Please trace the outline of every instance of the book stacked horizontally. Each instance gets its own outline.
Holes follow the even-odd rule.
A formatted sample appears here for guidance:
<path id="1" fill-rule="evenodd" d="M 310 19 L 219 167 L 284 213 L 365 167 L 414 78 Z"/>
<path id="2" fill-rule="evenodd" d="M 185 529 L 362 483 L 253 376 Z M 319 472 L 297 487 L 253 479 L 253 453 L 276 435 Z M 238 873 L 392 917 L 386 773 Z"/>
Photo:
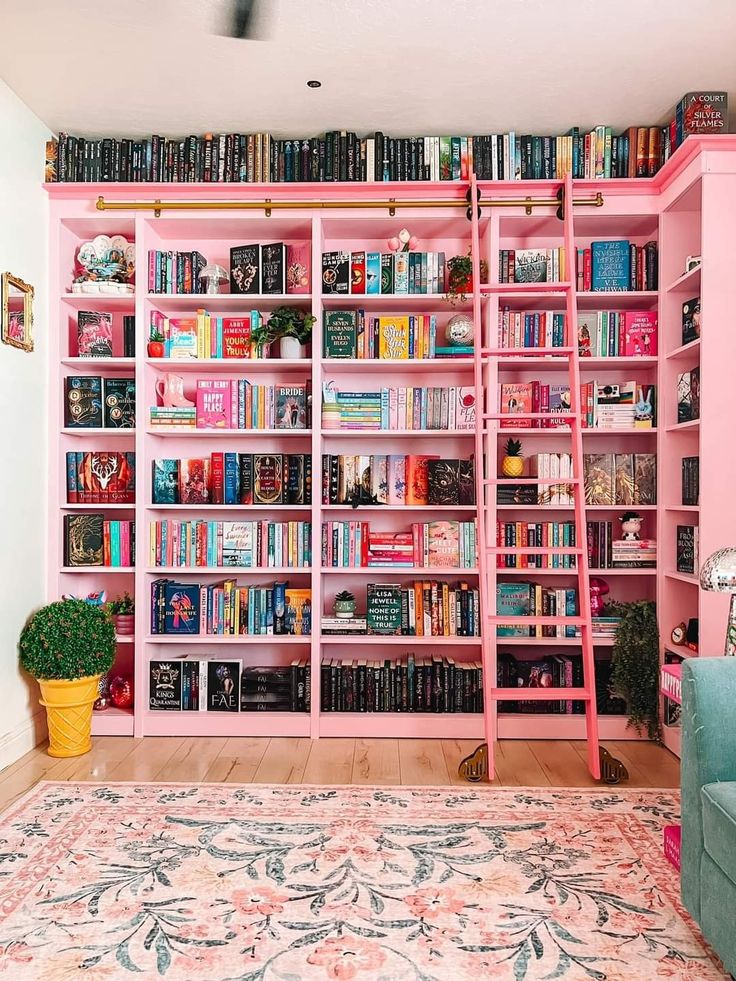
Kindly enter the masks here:
<path id="1" fill-rule="evenodd" d="M 611 543 L 612 551 L 611 564 L 613 568 L 655 568 L 657 557 L 657 541 L 650 539 L 643 539 L 639 540 L 616 540 Z"/>
<path id="2" fill-rule="evenodd" d="M 173 427 L 196 428 L 196 406 L 190 406 L 172 407 L 154 406 L 150 408 L 150 421 L 152 426 L 164 428 Z"/>

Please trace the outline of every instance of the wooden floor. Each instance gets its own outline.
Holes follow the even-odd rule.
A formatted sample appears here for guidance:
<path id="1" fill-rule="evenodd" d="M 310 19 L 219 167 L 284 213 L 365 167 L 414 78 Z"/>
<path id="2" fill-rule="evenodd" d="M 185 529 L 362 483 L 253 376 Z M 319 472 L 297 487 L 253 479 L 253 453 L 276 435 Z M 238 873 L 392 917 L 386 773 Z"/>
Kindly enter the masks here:
<path id="1" fill-rule="evenodd" d="M 325 739 L 312 742 L 306 738 L 150 738 L 99 737 L 88 755 L 70 760 L 54 760 L 47 756 L 43 745 L 0 772 L 0 811 L 40 780 L 201 782 L 414 785 L 464 784 L 457 772 L 458 763 L 478 746 L 474 741 L 387 739 Z M 498 745 L 495 784 L 507 786 L 595 786 L 585 764 L 585 742 L 507 740 Z M 647 742 L 606 742 L 609 751 L 624 762 L 629 772 L 628 787 L 679 787 L 679 761 L 665 749 Z"/>

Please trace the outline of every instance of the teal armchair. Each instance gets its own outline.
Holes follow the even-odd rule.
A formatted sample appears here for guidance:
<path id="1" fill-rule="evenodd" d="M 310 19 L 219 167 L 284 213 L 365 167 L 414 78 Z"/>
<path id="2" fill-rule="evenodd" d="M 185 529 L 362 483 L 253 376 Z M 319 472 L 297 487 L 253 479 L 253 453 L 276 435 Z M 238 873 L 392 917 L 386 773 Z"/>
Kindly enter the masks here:
<path id="1" fill-rule="evenodd" d="M 682 801 L 681 884 L 683 902 L 730 973 L 736 976 L 736 931 L 734 927 L 736 912 L 736 658 L 712 657 L 685 660 L 682 675 L 682 750 L 681 773 Z"/>

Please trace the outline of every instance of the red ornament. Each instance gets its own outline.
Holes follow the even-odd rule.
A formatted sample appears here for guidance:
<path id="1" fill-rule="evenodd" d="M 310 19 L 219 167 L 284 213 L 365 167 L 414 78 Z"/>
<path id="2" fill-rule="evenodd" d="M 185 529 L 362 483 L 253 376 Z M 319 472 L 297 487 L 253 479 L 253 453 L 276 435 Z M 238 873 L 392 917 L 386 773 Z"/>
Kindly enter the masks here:
<path id="1" fill-rule="evenodd" d="M 110 682 L 110 696 L 113 705 L 118 708 L 128 708 L 133 706 L 133 686 L 132 679 L 121 676 L 117 676 Z"/>

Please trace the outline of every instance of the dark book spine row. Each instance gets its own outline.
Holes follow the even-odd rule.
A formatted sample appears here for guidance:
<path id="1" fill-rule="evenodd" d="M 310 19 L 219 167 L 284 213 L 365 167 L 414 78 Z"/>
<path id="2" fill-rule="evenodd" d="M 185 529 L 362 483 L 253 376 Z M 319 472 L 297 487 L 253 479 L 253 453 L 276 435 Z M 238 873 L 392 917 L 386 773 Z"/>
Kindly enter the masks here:
<path id="1" fill-rule="evenodd" d="M 499 652 L 497 667 L 497 682 L 500 689 L 519 689 L 519 700 L 504 699 L 498 703 L 498 713 L 550 714 L 584 714 L 584 702 L 570 699 L 531 700 L 523 698 L 523 689 L 548 687 L 553 688 L 584 687 L 582 658 L 578 655 L 554 655 L 532 661 L 515 657 L 512 653 Z"/>
<path id="2" fill-rule="evenodd" d="M 589 521 L 586 526 L 587 532 L 587 543 L 589 568 L 601 569 L 612 568 L 612 554 L 613 526 L 612 522 L 600 521 Z"/>
<path id="3" fill-rule="evenodd" d="M 197 251 L 189 252 L 148 250 L 148 292 L 159 294 L 201 294 L 206 292 L 205 285 L 200 275 L 208 261 Z"/>
<path id="4" fill-rule="evenodd" d="M 152 504 L 164 504 L 199 505 L 203 504 L 283 506 L 311 505 L 312 464 L 310 454 L 256 454 L 225 452 L 198 459 L 155 459 L 152 464 Z"/>
<path id="5" fill-rule="evenodd" d="M 681 502 L 683 506 L 695 506 L 699 505 L 699 457 L 695 456 L 693 457 L 684 457 L 682 460 L 682 500 Z"/>
<path id="6" fill-rule="evenodd" d="M 321 712 L 472 713 L 483 712 L 483 691 L 482 668 L 479 662 L 460 662 L 436 656 L 417 658 L 410 654 L 405 659 L 385 660 L 352 660 L 334 659 L 321 661 Z"/>
<path id="7" fill-rule="evenodd" d="M 123 357 L 135 357 L 135 317 L 131 315 L 125 315 L 123 318 Z"/>
<path id="8" fill-rule="evenodd" d="M 571 522 L 497 522 L 497 546 L 512 548 L 557 547 L 572 548 L 576 545 L 575 524 Z M 502 568 L 527 568 L 531 569 L 552 568 L 576 568 L 575 555 L 567 555 L 499 554 L 497 558 L 497 567 Z"/>

